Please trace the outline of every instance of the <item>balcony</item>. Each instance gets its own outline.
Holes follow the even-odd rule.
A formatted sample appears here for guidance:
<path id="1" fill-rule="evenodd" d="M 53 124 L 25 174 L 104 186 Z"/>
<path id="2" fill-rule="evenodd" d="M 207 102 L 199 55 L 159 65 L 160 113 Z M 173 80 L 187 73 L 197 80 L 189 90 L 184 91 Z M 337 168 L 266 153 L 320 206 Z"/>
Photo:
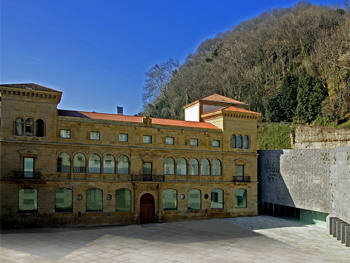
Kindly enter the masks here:
<path id="1" fill-rule="evenodd" d="M 251 182 L 251 177 L 249 176 L 233 176 L 233 182 Z"/>
<path id="2" fill-rule="evenodd" d="M 34 179 L 41 179 L 41 172 L 31 172 L 17 171 L 13 171 L 13 175 L 14 179 L 29 179 L 27 180 Z"/>
<path id="3" fill-rule="evenodd" d="M 132 175 L 132 181 L 147 181 L 160 182 L 164 182 L 164 175 Z"/>

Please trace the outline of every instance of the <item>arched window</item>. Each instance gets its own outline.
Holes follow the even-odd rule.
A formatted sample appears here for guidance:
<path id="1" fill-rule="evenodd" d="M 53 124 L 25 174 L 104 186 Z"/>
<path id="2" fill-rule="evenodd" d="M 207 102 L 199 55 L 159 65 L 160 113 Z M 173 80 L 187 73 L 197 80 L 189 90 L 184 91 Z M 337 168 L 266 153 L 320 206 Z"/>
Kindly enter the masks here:
<path id="1" fill-rule="evenodd" d="M 118 170 L 118 174 L 129 174 L 129 158 L 127 156 L 123 155 L 121 155 L 118 159 L 118 165 L 117 163 Z"/>
<path id="2" fill-rule="evenodd" d="M 25 133 L 26 131 L 26 136 L 33 136 L 34 134 L 34 123 L 33 119 L 29 118 L 26 121 L 26 128 Z"/>
<path id="3" fill-rule="evenodd" d="M 245 135 L 244 138 L 244 149 L 248 149 L 249 147 L 249 139 L 247 135 Z"/>
<path id="4" fill-rule="evenodd" d="M 235 193 L 235 207 L 238 208 L 246 208 L 247 206 L 247 191 L 244 189 L 237 189 Z"/>
<path id="5" fill-rule="evenodd" d="M 22 117 L 21 119 L 20 117 L 16 119 L 15 124 L 15 135 L 20 136 L 24 135 L 23 134 L 23 127 L 24 123 Z"/>
<path id="6" fill-rule="evenodd" d="M 180 158 L 177 163 L 177 175 L 187 175 L 187 163 L 185 159 L 184 158 Z"/>
<path id="7" fill-rule="evenodd" d="M 210 174 L 210 163 L 208 159 L 203 159 L 201 163 L 201 175 L 204 176 L 209 176 Z"/>
<path id="8" fill-rule="evenodd" d="M 86 211 L 89 212 L 102 212 L 103 210 L 103 192 L 101 189 L 95 188 L 91 188 L 93 189 L 88 189 L 86 192 Z"/>
<path id="9" fill-rule="evenodd" d="M 216 159 L 213 162 L 212 171 L 212 175 L 215 176 L 221 176 L 221 164 L 220 160 Z"/>
<path id="10" fill-rule="evenodd" d="M 64 188 L 60 188 L 55 191 L 55 212 L 73 212 L 73 191 L 70 189 Z"/>
<path id="11" fill-rule="evenodd" d="M 188 191 L 188 210 L 200 210 L 201 208 L 201 191 L 198 189 L 192 189 Z"/>
<path id="12" fill-rule="evenodd" d="M 165 160 L 164 165 L 164 171 L 165 175 L 174 175 L 175 173 L 175 163 L 173 158 L 169 157 L 168 156 Z"/>
<path id="13" fill-rule="evenodd" d="M 242 135 L 238 135 L 237 146 L 239 149 L 242 149 Z"/>
<path id="14" fill-rule="evenodd" d="M 193 158 L 190 160 L 189 175 L 198 175 L 198 160 L 194 158 Z"/>
<path id="15" fill-rule="evenodd" d="M 126 212 L 131 211 L 131 191 L 127 189 L 117 189 L 115 193 L 115 207 L 117 212 Z"/>
<path id="16" fill-rule="evenodd" d="M 104 157 L 103 162 L 103 173 L 114 174 L 115 172 L 115 160 L 113 156 L 114 155 L 108 154 Z"/>
<path id="17" fill-rule="evenodd" d="M 68 153 L 64 152 L 58 156 L 57 165 L 57 172 L 69 173 L 70 172 L 71 162 L 70 155 Z"/>
<path id="18" fill-rule="evenodd" d="M 38 119 L 36 122 L 36 137 L 44 137 L 44 121 L 42 119 Z"/>
<path id="19" fill-rule="evenodd" d="M 213 189 L 211 192 L 211 209 L 222 209 L 223 207 L 223 190 L 219 189 Z"/>
<path id="20" fill-rule="evenodd" d="M 233 134 L 231 137 L 231 148 L 236 148 L 236 135 Z"/>
<path id="21" fill-rule="evenodd" d="M 19 212 L 37 212 L 37 200 L 38 202 L 37 194 L 37 190 L 35 189 L 29 189 L 25 188 L 19 190 Z"/>
<path id="22" fill-rule="evenodd" d="M 173 189 L 167 189 L 163 191 L 163 209 L 164 211 L 169 210 L 177 210 L 177 191 Z"/>
<path id="23" fill-rule="evenodd" d="M 82 153 L 78 153 L 74 156 L 73 161 L 73 172 L 76 173 L 85 173 L 86 171 L 86 164 L 85 157 Z"/>
<path id="24" fill-rule="evenodd" d="M 100 166 L 101 164 L 99 155 L 95 154 L 91 154 L 93 155 L 90 155 L 89 160 L 89 173 L 100 173 Z"/>

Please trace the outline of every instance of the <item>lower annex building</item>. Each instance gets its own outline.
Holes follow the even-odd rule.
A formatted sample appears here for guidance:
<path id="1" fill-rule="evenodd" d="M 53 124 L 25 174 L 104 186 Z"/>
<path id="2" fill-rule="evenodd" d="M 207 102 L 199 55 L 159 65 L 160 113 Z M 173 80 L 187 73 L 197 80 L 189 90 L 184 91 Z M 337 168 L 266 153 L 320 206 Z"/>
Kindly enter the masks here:
<path id="1" fill-rule="evenodd" d="M 185 121 L 135 116 L 64 110 L 56 109 L 63 93 L 62 92 L 35 84 L 0 84 L 1 99 L 0 112 L 1 129 L 0 133 L 1 209 L 1 218 L 2 228 L 11 228 L 60 226 L 138 224 L 200 219 L 257 215 L 257 120 L 261 114 L 247 110 L 247 104 L 216 94 L 195 101 L 185 106 Z"/>

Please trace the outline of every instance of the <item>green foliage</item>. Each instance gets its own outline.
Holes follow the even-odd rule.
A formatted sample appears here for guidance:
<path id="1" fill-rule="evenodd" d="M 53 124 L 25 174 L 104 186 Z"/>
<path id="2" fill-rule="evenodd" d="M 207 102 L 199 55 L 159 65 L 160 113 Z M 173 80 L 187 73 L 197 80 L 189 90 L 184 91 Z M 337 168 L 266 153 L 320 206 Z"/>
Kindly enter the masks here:
<path id="1" fill-rule="evenodd" d="M 287 71 L 287 72 L 282 81 L 282 85 L 276 96 L 271 98 L 267 100 L 266 105 L 267 117 L 270 121 L 275 122 L 288 121 L 288 122 L 292 121 L 296 111 L 297 103 L 297 89 L 298 79 L 294 77 L 292 71 Z"/>
<path id="2" fill-rule="evenodd" d="M 306 2 L 300 2 L 291 8 L 279 8 L 265 12 L 255 18 L 242 22 L 231 30 L 202 42 L 194 53 L 190 54 L 182 64 L 178 65 L 172 60 L 157 65 L 146 72 L 146 84 L 143 98 L 146 106 L 151 103 L 154 116 L 169 116 L 175 119 L 184 118 L 183 107 L 189 100 L 185 97 L 190 96 L 191 101 L 216 93 L 245 102 L 249 105 L 249 110 L 262 112 L 262 119 L 278 122 L 283 121 L 290 121 L 297 113 L 308 122 L 312 121 L 326 109 L 324 116 L 333 115 L 339 120 L 350 111 L 350 93 L 343 83 L 350 82 L 349 68 L 346 54 L 350 52 L 347 38 L 350 34 L 350 19 L 339 10 L 325 6 L 319 6 Z M 328 86 L 331 92 L 335 89 L 342 91 L 337 93 L 330 92 L 332 97 L 327 104 L 323 99 L 327 97 L 327 90 Z M 162 97 L 167 97 L 167 103 L 160 103 L 155 107 Z M 308 72 L 301 70 L 301 65 L 306 65 Z M 167 108 L 162 111 L 159 107 Z M 145 107 L 146 114 L 149 107 Z"/>
<path id="3" fill-rule="evenodd" d="M 308 122 L 313 121 L 317 116 L 321 114 L 322 106 L 322 101 L 327 97 L 328 91 L 321 81 L 317 80 L 308 74 L 305 68 L 302 68 L 299 77 L 298 88 L 297 103 L 298 101 L 297 109 L 297 113 L 300 118 L 304 119 Z"/>
<path id="4" fill-rule="evenodd" d="M 286 149 L 291 149 L 291 141 L 290 137 L 291 129 L 291 125 L 269 124 L 258 125 L 258 150 L 263 150 Z"/>

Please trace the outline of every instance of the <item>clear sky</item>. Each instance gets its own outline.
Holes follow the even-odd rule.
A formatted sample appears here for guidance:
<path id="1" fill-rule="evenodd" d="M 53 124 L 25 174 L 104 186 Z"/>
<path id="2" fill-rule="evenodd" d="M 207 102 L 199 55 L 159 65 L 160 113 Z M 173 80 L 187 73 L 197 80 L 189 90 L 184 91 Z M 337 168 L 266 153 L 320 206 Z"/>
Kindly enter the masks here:
<path id="1" fill-rule="evenodd" d="M 291 7 L 299 1 L 285 0 L 251 1 L 223 0 L 157 0 L 32 0 L 1 0 L 1 56 L 0 83 L 35 83 L 62 91 L 62 100 L 57 108 L 63 109 L 115 113 L 117 105 L 124 107 L 124 114 L 131 115 L 137 114 L 141 110 L 142 102 L 141 97 L 145 81 L 145 72 L 157 63 L 165 62 L 170 58 L 178 59 L 181 63 L 189 54 L 194 52 L 200 43 L 207 38 L 215 37 L 219 33 L 231 29 L 240 22 L 254 17 L 267 10 L 279 7 Z M 313 0 L 312 3 L 334 6 L 343 4 L 343 0 Z"/>

